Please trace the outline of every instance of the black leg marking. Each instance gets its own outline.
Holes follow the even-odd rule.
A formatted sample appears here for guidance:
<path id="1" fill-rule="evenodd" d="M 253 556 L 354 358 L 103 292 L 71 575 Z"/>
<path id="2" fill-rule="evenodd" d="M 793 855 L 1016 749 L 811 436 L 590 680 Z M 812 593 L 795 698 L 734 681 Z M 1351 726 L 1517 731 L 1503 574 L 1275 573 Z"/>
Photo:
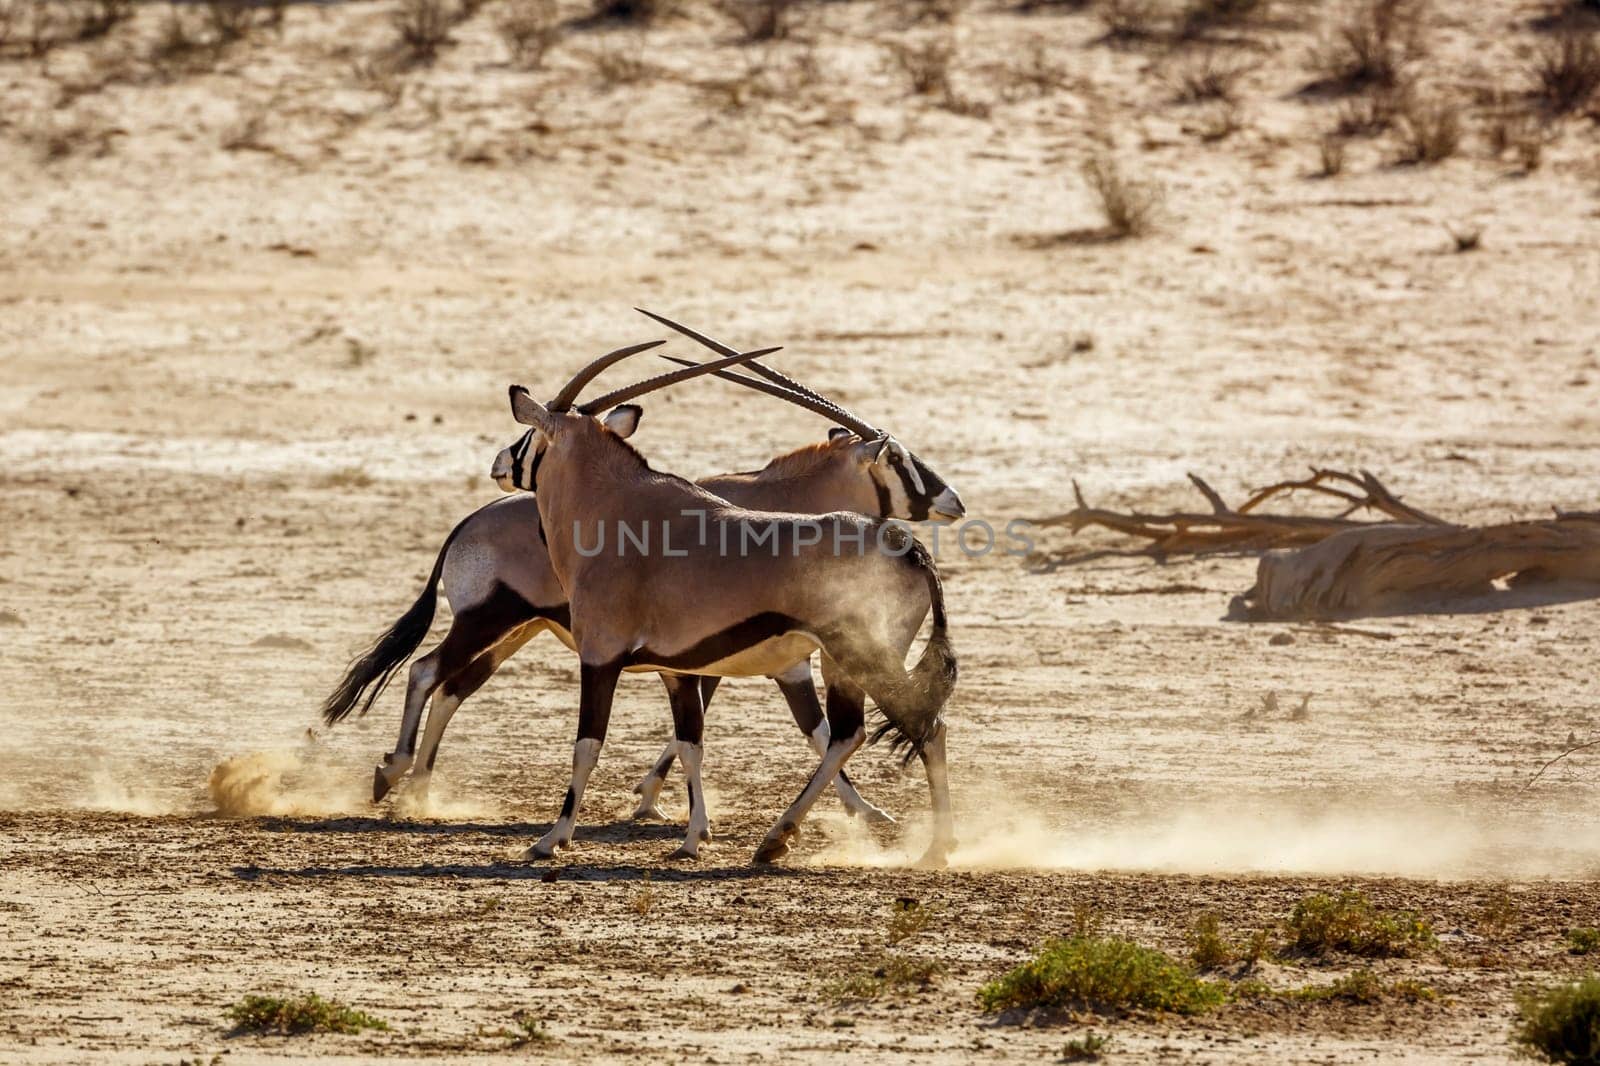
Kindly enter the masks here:
<path id="1" fill-rule="evenodd" d="M 580 702 L 578 736 L 579 740 L 591 739 L 603 742 L 607 731 L 615 689 L 623 663 L 619 662 L 601 665 L 580 664 Z"/>
<path id="2" fill-rule="evenodd" d="M 778 679 L 777 684 L 784 697 L 801 732 L 809 738 L 823 721 L 823 713 L 813 681 L 809 678 L 803 682 L 788 682 Z"/>
<path id="3" fill-rule="evenodd" d="M 570 817 L 573 813 L 575 805 L 575 793 L 571 786 L 569 785 L 561 811 L 561 818 Z"/>
<path id="4" fill-rule="evenodd" d="M 682 676 L 662 675 L 670 697 L 677 740 L 698 745 L 702 742 L 703 734 L 704 714 L 699 679 L 692 676 Z"/>

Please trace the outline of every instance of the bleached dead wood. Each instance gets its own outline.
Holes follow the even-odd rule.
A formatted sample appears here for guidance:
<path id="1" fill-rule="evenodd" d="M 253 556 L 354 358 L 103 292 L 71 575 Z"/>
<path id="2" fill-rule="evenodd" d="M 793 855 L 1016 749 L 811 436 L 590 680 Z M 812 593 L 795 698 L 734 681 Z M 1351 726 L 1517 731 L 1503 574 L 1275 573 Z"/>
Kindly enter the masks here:
<path id="1" fill-rule="evenodd" d="M 1252 551 L 1315 544 L 1344 531 L 1393 526 L 1397 521 L 1411 525 L 1446 526 L 1440 519 L 1405 504 L 1367 470 L 1356 474 L 1330 469 L 1313 469 L 1309 478 L 1282 481 L 1258 490 L 1237 508 L 1231 508 L 1211 486 L 1193 472 L 1187 476 L 1211 507 L 1210 512 L 1124 513 L 1088 506 L 1076 481 L 1073 485 L 1077 506 L 1070 512 L 1033 520 L 1040 526 L 1066 525 L 1073 533 L 1094 525 L 1149 541 L 1140 551 L 1157 556 Z M 1329 516 L 1261 512 L 1262 505 L 1297 492 L 1307 492 L 1339 501 L 1339 511 Z M 1362 520 L 1349 517 L 1362 510 L 1387 515 L 1386 520 Z"/>
<path id="2" fill-rule="evenodd" d="M 1398 610 L 1423 600 L 1445 601 L 1490 593 L 1497 581 L 1508 579 L 1518 587 L 1543 582 L 1600 582 L 1600 515 L 1558 513 L 1557 518 L 1473 527 L 1393 525 L 1342 531 L 1310 547 L 1268 553 L 1259 561 L 1255 586 L 1236 601 L 1246 617 L 1257 619 L 1321 619 Z"/>

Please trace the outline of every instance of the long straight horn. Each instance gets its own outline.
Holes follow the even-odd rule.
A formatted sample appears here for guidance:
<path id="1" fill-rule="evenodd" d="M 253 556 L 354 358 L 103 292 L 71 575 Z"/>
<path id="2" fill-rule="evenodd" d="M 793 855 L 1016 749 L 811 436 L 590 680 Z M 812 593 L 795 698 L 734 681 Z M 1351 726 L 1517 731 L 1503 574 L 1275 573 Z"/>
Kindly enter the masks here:
<path id="1" fill-rule="evenodd" d="M 568 409 L 585 386 L 606 369 L 628 357 L 665 344 L 663 339 L 617 349 L 598 358 L 585 367 L 564 386 L 548 406 L 549 410 L 558 412 Z"/>
<path id="2" fill-rule="evenodd" d="M 719 369 L 744 364 L 758 358 L 781 350 L 781 345 L 742 353 L 735 353 L 728 358 L 705 364 L 694 364 L 687 368 L 656 376 L 587 401 L 576 409 L 581 413 L 592 415 L 603 409 L 674 384 L 715 372 Z"/>
<path id="3" fill-rule="evenodd" d="M 874 427 L 855 419 L 833 405 L 819 400 L 811 396 L 786 389 L 774 384 L 724 370 L 714 370 L 713 375 L 784 400 L 811 411 L 831 421 L 836 421 L 865 439 L 872 439 L 882 435 Z M 720 364 L 698 364 L 672 356 L 661 356 L 669 361 L 685 366 L 715 366 Z M 751 364 L 751 369 L 756 369 L 760 364 Z"/>
<path id="4" fill-rule="evenodd" d="M 801 394 L 829 407 L 838 421 L 865 438 L 882 437 L 886 434 L 820 393 L 777 371 L 758 363 L 748 365 L 749 370 L 794 393 Z M 663 325 L 678 332 L 717 353 L 726 356 L 734 354 L 734 349 L 697 331 L 643 308 L 635 308 L 641 313 Z"/>

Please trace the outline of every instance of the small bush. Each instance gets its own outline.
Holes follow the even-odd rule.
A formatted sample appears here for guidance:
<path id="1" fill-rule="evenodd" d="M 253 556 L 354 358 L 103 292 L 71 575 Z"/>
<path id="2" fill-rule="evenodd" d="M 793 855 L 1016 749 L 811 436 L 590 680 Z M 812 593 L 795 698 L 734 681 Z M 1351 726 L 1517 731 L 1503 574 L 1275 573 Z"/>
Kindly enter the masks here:
<path id="1" fill-rule="evenodd" d="M 1203 35 L 1214 28 L 1240 25 L 1248 22 L 1257 16 L 1266 5 L 1266 0 L 1192 0 L 1183 10 L 1180 22 L 1180 34 L 1191 38 Z"/>
<path id="2" fill-rule="evenodd" d="M 1592 927 L 1581 927 L 1569 930 L 1567 936 L 1567 949 L 1570 955 L 1587 955 L 1600 952 L 1600 929 Z"/>
<path id="3" fill-rule="evenodd" d="M 1247 67 L 1220 63 L 1215 54 L 1208 52 L 1196 58 L 1189 59 L 1177 67 L 1172 78 L 1176 100 L 1187 103 L 1215 100 L 1235 101 L 1237 83 L 1248 71 Z"/>
<path id="4" fill-rule="evenodd" d="M 937 913 L 937 907 L 925 904 L 908 897 L 899 897 L 893 902 L 886 938 L 890 946 L 895 946 L 924 932 L 932 923 Z"/>
<path id="5" fill-rule="evenodd" d="M 1197 970 L 1204 971 L 1217 969 L 1234 961 L 1237 956 L 1236 949 L 1221 935 L 1219 917 L 1210 911 L 1200 914 L 1186 936 L 1191 961 Z"/>
<path id="6" fill-rule="evenodd" d="M 1406 88 L 1388 88 L 1375 90 L 1356 99 L 1346 102 L 1339 111 L 1336 128 L 1338 135 L 1346 137 L 1363 136 L 1374 136 L 1392 128 L 1401 109 L 1410 94 Z"/>
<path id="7" fill-rule="evenodd" d="M 1287 998 L 1312 1002 L 1335 1001 L 1363 1005 L 1377 1003 L 1388 997 L 1398 998 L 1413 1002 L 1432 1000 L 1437 997 L 1433 989 L 1414 980 L 1401 980 L 1387 986 L 1369 969 L 1359 969 L 1337 979 L 1329 985 L 1308 986 L 1285 993 Z"/>
<path id="8" fill-rule="evenodd" d="M 1081 1037 L 1070 1040 L 1064 1045 L 1061 1058 L 1067 1062 L 1099 1061 L 1108 1052 L 1111 1042 L 1111 1037 L 1099 1035 L 1090 1030 Z"/>
<path id="9" fill-rule="evenodd" d="M 1536 93 L 1547 109 L 1559 114 L 1578 110 L 1587 104 L 1600 88 L 1600 46 L 1596 46 L 1596 35 L 1582 30 L 1569 30 L 1543 46 L 1537 54 L 1532 69 L 1536 84 Z"/>
<path id="10" fill-rule="evenodd" d="M 505 0 L 496 23 L 496 29 L 506 45 L 513 64 L 526 69 L 535 69 L 542 65 L 544 57 L 558 39 L 560 31 L 554 0 Z"/>
<path id="11" fill-rule="evenodd" d="M 890 952 L 879 955 L 869 964 L 869 968 L 846 975 L 831 982 L 823 989 L 826 995 L 833 1000 L 870 1000 L 880 998 L 886 994 L 905 995 L 922 992 L 933 988 L 947 968 L 940 962 Z"/>
<path id="12" fill-rule="evenodd" d="M 1047 941 L 1035 959 L 984 985 L 978 993 L 981 1006 L 988 1011 L 1042 1007 L 1070 1007 L 1109 1012 L 1131 1009 L 1152 1009 L 1192 1015 L 1218 1007 L 1229 998 L 1225 985 L 1202 980 L 1165 954 L 1119 938 L 1077 937 Z"/>
<path id="13" fill-rule="evenodd" d="M 386 1030 L 390 1027 L 382 1020 L 334 1001 L 323 999 L 314 992 L 290 999 L 272 996 L 249 995 L 227 1009 L 227 1016 L 240 1031 L 294 1034 L 307 1032 L 356 1033 L 365 1029 Z"/>
<path id="14" fill-rule="evenodd" d="M 1478 928 L 1486 937 L 1503 938 L 1511 931 L 1520 919 L 1520 913 L 1512 896 L 1503 888 L 1493 890 L 1480 909 L 1477 921 Z M 1447 230 L 1455 240 L 1458 251 L 1467 251 L 1477 247 L 1481 239 L 1481 233 L 1473 228 L 1460 232 L 1446 224 Z M 1463 247 L 1464 237 L 1470 237 L 1469 246 Z"/>
<path id="15" fill-rule="evenodd" d="M 1541 122 L 1531 115 L 1503 115 L 1494 120 L 1488 128 L 1487 135 L 1490 154 L 1497 159 L 1504 155 L 1508 150 L 1512 151 L 1524 172 L 1536 171 L 1542 162 L 1542 154 L 1545 141 L 1545 131 Z"/>
<path id="16" fill-rule="evenodd" d="M 1085 180 L 1099 201 L 1110 235 L 1119 238 L 1145 234 L 1153 228 L 1157 212 L 1164 198 L 1164 192 L 1158 185 L 1130 180 L 1124 176 L 1114 158 L 1107 154 L 1093 156 L 1083 164 L 1082 171 Z"/>
<path id="17" fill-rule="evenodd" d="M 1375 86 L 1393 86 L 1399 82 L 1401 67 L 1408 58 L 1420 52 L 1420 0 L 1362 0 L 1314 54 L 1313 61 L 1325 87 L 1349 91 Z"/>
<path id="18" fill-rule="evenodd" d="M 1115 42 L 1129 43 L 1152 40 L 1160 36 L 1160 24 L 1161 6 L 1158 0 L 1102 0 L 1098 14 L 1106 26 L 1106 39 Z"/>
<path id="19" fill-rule="evenodd" d="M 449 34 L 453 24 L 451 15 L 442 0 L 402 0 L 391 16 L 391 22 L 399 37 L 399 44 L 407 58 L 414 64 L 427 64 L 435 60 L 441 48 L 450 41 Z"/>
<path id="20" fill-rule="evenodd" d="M 1550 1062 L 1589 1066 L 1600 1062 L 1600 977 L 1590 975 L 1576 982 L 1521 994 L 1517 1000 L 1517 1022 L 1512 1039 L 1528 1052 L 1542 1056 Z"/>
<path id="21" fill-rule="evenodd" d="M 791 19 L 795 6 L 795 0 L 720 0 L 719 9 L 740 26 L 745 40 L 752 42 L 760 42 L 782 39 L 788 36 Z"/>
<path id="22" fill-rule="evenodd" d="M 1453 156 L 1459 148 L 1462 130 L 1460 109 L 1454 102 L 1441 98 L 1427 99 L 1412 95 L 1405 101 L 1400 110 L 1396 127 L 1401 146 L 1399 162 L 1416 165 L 1436 163 Z"/>
<path id="23" fill-rule="evenodd" d="M 1071 79 L 1068 68 L 1054 58 L 1047 42 L 1031 41 L 1022 56 L 1015 65 L 1004 68 L 1007 95 L 1015 99 L 1025 95 L 1041 97 L 1047 96 L 1067 85 Z"/>
<path id="24" fill-rule="evenodd" d="M 950 68 L 955 52 L 953 41 L 947 37 L 933 37 L 913 42 L 889 42 L 890 56 L 895 66 L 906 76 L 912 92 L 917 95 L 949 95 L 951 91 Z"/>
<path id="25" fill-rule="evenodd" d="M 1367 957 L 1405 957 L 1436 945 L 1436 939 L 1430 924 L 1412 911 L 1385 911 L 1374 907 L 1360 891 L 1346 891 L 1335 897 L 1324 894 L 1312 894 L 1296 904 L 1287 924 L 1293 948 L 1308 955 L 1322 955 L 1336 951 Z"/>
<path id="26" fill-rule="evenodd" d="M 647 874 L 641 887 L 630 900 L 630 907 L 637 916 L 644 917 L 652 910 L 656 900 L 656 894 Z"/>
<path id="27" fill-rule="evenodd" d="M 1325 178 L 1339 175 L 1344 169 L 1346 154 L 1346 139 L 1336 134 L 1331 133 L 1323 136 L 1319 143 L 1320 170 L 1317 175 Z"/>

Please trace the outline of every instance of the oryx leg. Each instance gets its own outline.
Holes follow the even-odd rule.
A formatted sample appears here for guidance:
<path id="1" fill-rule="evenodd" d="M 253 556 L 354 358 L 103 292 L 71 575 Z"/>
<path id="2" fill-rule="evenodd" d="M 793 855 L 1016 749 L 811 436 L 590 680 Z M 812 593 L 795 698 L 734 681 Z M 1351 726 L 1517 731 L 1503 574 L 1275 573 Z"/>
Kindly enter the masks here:
<path id="1" fill-rule="evenodd" d="M 648 819 L 665 821 L 665 816 L 658 806 L 659 799 L 666 777 L 678 755 L 679 741 L 676 735 L 666 745 L 662 753 L 633 790 L 640 798 L 632 817 L 636 820 Z M 702 676 L 697 678 L 701 698 L 700 702 L 702 715 L 721 679 L 714 676 Z M 667 675 L 662 675 L 665 682 Z"/>
<path id="2" fill-rule="evenodd" d="M 529 624 L 517 629 L 486 652 L 473 659 L 469 665 L 445 681 L 435 692 L 415 758 L 416 764 L 406 795 L 420 801 L 426 801 L 442 735 L 456 710 L 492 676 L 499 667 L 535 636 L 544 631 L 543 627 Z"/>
<path id="3" fill-rule="evenodd" d="M 455 616 L 445 637 L 434 650 L 416 660 L 409 670 L 405 707 L 395 750 L 384 755 L 382 764 L 376 768 L 373 781 L 373 802 L 380 802 L 416 762 L 416 741 L 424 710 L 435 691 L 465 671 L 519 627 L 537 617 L 538 610 L 514 594 L 507 592 L 463 610 Z M 441 717 L 440 734 L 448 716 Z"/>
<path id="4" fill-rule="evenodd" d="M 801 732 L 806 735 L 819 758 L 827 754 L 831 730 L 820 706 L 809 658 L 774 678 L 783 695 Z M 849 814 L 862 816 L 873 824 L 894 824 L 894 819 L 861 796 L 842 768 L 832 783 Z"/>
<path id="5" fill-rule="evenodd" d="M 677 751 L 685 770 L 689 804 L 688 826 L 683 844 L 672 854 L 671 858 L 697 858 L 700 843 L 711 840 L 709 817 L 701 777 L 704 717 L 700 681 L 698 677 L 662 674 L 662 679 L 667 688 L 672 704 Z"/>
<path id="6" fill-rule="evenodd" d="M 928 849 L 917 863 L 921 866 L 943 867 L 955 845 L 953 818 L 949 791 L 946 755 L 946 727 L 941 720 L 933 734 L 924 744 L 920 753 L 928 778 L 933 810 L 933 837 Z"/>
<path id="7" fill-rule="evenodd" d="M 578 733 L 574 747 L 572 776 L 560 815 L 550 830 L 524 854 L 526 859 L 550 858 L 558 848 L 570 845 L 587 780 L 598 760 L 607 729 L 616 685 L 623 664 L 620 658 L 605 664 L 580 663 L 580 703 Z"/>
<path id="8" fill-rule="evenodd" d="M 825 655 L 824 672 L 827 683 L 827 718 L 830 734 L 826 749 L 817 769 L 799 795 L 765 837 L 755 856 L 756 862 L 773 862 L 786 854 L 792 841 L 798 837 L 800 824 L 824 788 L 833 781 L 848 759 L 864 742 L 865 691 L 835 670 L 831 670 Z"/>

